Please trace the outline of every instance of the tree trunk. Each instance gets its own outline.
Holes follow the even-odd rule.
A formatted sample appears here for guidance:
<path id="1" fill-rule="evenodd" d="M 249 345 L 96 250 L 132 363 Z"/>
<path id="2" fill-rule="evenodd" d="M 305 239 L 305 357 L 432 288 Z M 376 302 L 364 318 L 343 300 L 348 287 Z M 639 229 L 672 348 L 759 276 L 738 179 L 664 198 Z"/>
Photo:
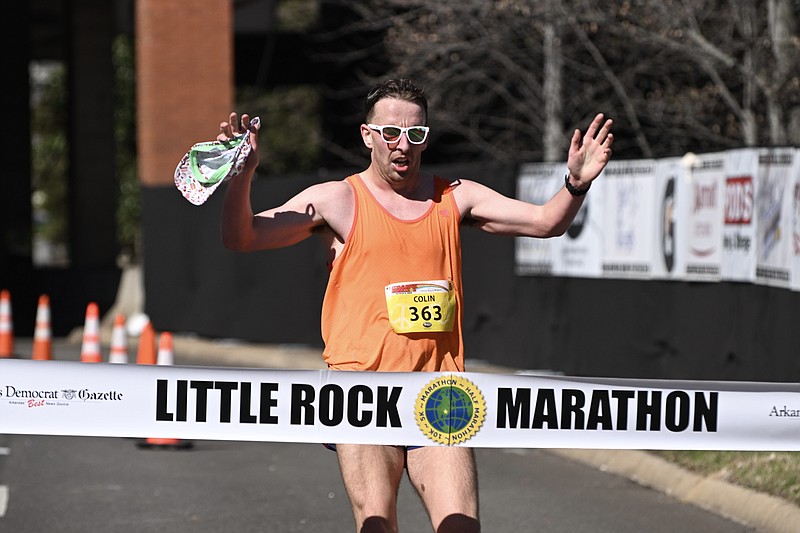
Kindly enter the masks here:
<path id="1" fill-rule="evenodd" d="M 564 138 L 562 110 L 562 67 L 563 61 L 561 47 L 561 40 L 559 28 L 552 5 L 554 0 L 548 0 L 546 4 L 546 20 L 544 26 L 543 49 L 544 62 L 543 69 L 543 90 L 545 123 L 543 130 L 543 157 L 545 162 L 553 162 L 563 159 L 564 147 Z"/>
<path id="2" fill-rule="evenodd" d="M 776 68 L 773 74 L 772 86 L 776 89 L 768 97 L 768 119 L 770 135 L 770 140 L 773 145 L 784 145 L 788 140 L 787 132 L 790 126 L 786 122 L 787 118 L 791 119 L 792 114 L 790 110 L 782 107 L 780 101 L 779 92 L 787 81 L 797 63 L 791 41 L 794 35 L 796 26 L 790 0 L 770 0 L 768 4 L 768 22 L 772 53 L 775 61 Z"/>

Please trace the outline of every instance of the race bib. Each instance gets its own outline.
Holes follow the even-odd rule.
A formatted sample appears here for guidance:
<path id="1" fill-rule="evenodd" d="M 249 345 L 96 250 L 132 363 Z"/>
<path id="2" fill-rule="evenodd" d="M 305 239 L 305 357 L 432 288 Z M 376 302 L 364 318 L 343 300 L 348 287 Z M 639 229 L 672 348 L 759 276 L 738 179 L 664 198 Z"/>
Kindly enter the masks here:
<path id="1" fill-rule="evenodd" d="M 455 319 L 456 305 L 455 293 L 450 280 L 432 280 L 434 281 L 403 282 L 386 285 L 385 292 L 389 319 L 393 330 L 397 333 L 408 333 L 452 331 Z"/>

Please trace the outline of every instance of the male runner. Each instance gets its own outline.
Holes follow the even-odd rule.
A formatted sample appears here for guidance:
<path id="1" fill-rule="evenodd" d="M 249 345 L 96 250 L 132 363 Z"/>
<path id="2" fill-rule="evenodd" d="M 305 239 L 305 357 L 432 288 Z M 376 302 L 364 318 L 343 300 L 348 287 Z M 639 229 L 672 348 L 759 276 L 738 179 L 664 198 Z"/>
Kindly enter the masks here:
<path id="1" fill-rule="evenodd" d="M 542 206 L 511 199 L 475 181 L 459 179 L 451 181 L 419 171 L 428 136 L 428 111 L 425 93 L 408 80 L 389 80 L 372 88 L 365 101 L 365 120 L 359 131 L 372 159 L 367 169 L 344 179 L 317 184 L 302 191 L 281 206 L 254 213 L 250 201 L 250 183 L 258 162 L 257 127 L 250 128 L 249 115 L 232 113 L 228 122 L 221 122 L 218 140 L 227 140 L 250 129 L 251 152 L 243 172 L 229 181 L 223 206 L 221 234 L 226 247 L 244 252 L 290 246 L 316 234 L 320 236 L 330 256 L 330 276 L 322 308 L 323 357 L 330 369 L 358 371 L 464 371 L 464 350 L 462 338 L 462 295 L 459 226 L 468 224 L 496 234 L 545 238 L 564 234 L 578 211 L 588 189 L 610 159 L 612 141 L 611 122 L 598 113 L 583 135 L 576 129 L 570 143 L 564 187 Z M 435 531 L 467 533 L 480 530 L 476 467 L 471 448 L 432 446 L 412 449 L 396 446 L 340 444 L 336 446 L 340 468 L 359 532 L 397 531 L 396 499 L 404 468 L 426 508 Z M 393 284 L 433 284 L 449 294 L 439 316 L 432 318 L 441 331 L 430 332 L 415 323 L 394 321 L 384 287 Z"/>

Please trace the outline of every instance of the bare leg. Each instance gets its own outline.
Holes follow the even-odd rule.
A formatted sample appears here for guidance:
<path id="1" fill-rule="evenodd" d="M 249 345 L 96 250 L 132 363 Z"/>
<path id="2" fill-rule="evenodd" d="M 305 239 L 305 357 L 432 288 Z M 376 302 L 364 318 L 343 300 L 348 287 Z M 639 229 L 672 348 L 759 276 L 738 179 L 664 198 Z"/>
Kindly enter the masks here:
<path id="1" fill-rule="evenodd" d="M 337 453 L 344 484 L 350 500 L 356 524 L 356 529 L 359 533 L 376 532 L 398 532 L 397 516 L 397 495 L 404 468 L 404 449 L 390 446 L 343 444 L 337 444 Z"/>
<path id="2" fill-rule="evenodd" d="M 434 529 L 437 533 L 454 532 L 467 533 L 480 532 L 477 474 L 473 450 L 469 448 L 455 447 L 426 447 L 408 451 L 407 462 L 410 481 L 420 496 L 429 514 Z"/>

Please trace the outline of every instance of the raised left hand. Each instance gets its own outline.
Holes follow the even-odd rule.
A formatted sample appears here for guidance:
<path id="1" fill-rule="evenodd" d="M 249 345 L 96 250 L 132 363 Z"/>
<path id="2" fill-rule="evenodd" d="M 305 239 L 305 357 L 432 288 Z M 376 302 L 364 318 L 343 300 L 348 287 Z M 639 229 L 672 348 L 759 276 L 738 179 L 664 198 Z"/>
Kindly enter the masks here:
<path id="1" fill-rule="evenodd" d="M 604 115 L 600 113 L 593 119 L 582 138 L 580 130 L 576 129 L 571 139 L 567 164 L 568 169 L 573 179 L 583 184 L 589 185 L 603 170 L 611 157 L 611 147 L 614 137 L 610 131 L 613 123 L 611 119 L 604 120 Z"/>

